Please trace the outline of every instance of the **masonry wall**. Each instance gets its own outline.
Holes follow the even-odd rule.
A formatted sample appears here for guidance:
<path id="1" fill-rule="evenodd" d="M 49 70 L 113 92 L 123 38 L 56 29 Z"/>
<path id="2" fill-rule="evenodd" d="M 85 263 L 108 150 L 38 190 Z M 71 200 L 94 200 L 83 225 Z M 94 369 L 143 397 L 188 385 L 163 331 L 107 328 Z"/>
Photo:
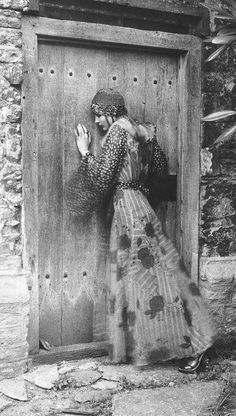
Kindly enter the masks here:
<path id="1" fill-rule="evenodd" d="M 28 304 L 29 298 L 27 283 L 27 276 L 22 267 L 22 237 L 21 233 L 22 215 L 22 181 L 21 148 L 22 141 L 21 132 L 21 85 L 23 77 L 23 58 L 22 45 L 21 22 L 22 11 L 27 7 L 27 0 L 0 0 L 0 378 L 13 376 L 22 372 L 25 367 L 28 353 L 27 336 L 27 329 L 29 308 Z"/>
<path id="2" fill-rule="evenodd" d="M 236 334 L 236 140 L 236 136 L 228 143 L 216 150 L 208 149 L 223 130 L 233 123 L 229 121 L 215 123 L 204 123 L 203 128 L 201 194 L 200 252 L 200 284 L 203 294 L 207 300 L 219 327 L 221 334 Z M 204 115 L 220 110 L 236 108 L 236 42 L 215 60 L 203 65 L 203 108 Z M 204 49 L 204 60 L 217 48 L 207 43 Z M 213 32 L 216 28 L 217 21 L 212 14 L 211 19 L 211 28 Z M 209 3 L 219 5 L 219 0 L 205 0 Z"/>

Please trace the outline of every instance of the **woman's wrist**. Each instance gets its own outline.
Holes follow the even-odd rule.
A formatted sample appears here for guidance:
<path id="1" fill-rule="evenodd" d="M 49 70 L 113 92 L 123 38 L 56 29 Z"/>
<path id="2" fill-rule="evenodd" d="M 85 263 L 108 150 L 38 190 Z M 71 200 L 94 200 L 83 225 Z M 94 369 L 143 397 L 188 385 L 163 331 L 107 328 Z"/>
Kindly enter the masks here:
<path id="1" fill-rule="evenodd" d="M 86 150 L 80 151 L 81 154 L 83 158 L 87 156 L 89 154 L 90 154 L 89 150 L 88 149 Z"/>

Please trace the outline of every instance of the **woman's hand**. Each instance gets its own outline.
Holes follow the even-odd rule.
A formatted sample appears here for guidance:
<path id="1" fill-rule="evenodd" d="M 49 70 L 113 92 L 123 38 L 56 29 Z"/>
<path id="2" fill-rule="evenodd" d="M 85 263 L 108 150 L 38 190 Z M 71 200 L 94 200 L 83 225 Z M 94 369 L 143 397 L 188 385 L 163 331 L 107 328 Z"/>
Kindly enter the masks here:
<path id="1" fill-rule="evenodd" d="M 91 142 L 91 135 L 90 133 L 84 125 L 78 124 L 75 130 L 76 140 L 76 144 L 78 149 L 82 155 L 83 156 L 88 152 L 88 148 Z"/>

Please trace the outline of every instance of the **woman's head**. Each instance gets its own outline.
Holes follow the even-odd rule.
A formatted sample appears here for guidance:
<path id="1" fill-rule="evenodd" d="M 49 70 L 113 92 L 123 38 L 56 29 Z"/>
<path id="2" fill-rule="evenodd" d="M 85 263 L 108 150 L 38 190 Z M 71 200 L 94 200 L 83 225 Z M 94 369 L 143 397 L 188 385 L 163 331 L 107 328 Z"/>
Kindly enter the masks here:
<path id="1" fill-rule="evenodd" d="M 111 89 L 102 89 L 97 92 L 92 101 L 91 105 L 91 109 L 95 116 L 95 122 L 101 126 L 103 130 L 107 130 L 114 121 L 119 117 L 127 114 L 127 112 L 123 96 L 118 92 Z"/>

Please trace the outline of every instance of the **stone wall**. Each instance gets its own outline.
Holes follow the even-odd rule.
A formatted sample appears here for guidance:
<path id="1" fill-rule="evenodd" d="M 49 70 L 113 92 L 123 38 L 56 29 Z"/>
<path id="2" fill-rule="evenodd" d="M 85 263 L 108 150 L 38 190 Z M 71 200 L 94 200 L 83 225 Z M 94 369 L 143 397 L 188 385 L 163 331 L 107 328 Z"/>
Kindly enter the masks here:
<path id="1" fill-rule="evenodd" d="M 203 293 L 208 301 L 222 333 L 236 333 L 236 140 L 236 136 L 228 143 L 216 150 L 207 150 L 224 129 L 231 125 L 231 120 L 217 123 L 205 123 L 203 131 L 202 169 L 201 188 L 201 214 L 200 237 L 200 252 L 201 256 L 200 267 L 200 281 Z M 204 115 L 220 110 L 236 108 L 236 44 L 232 44 L 228 49 L 215 60 L 204 64 L 203 103 Z M 204 60 L 216 47 L 209 43 L 205 45 Z M 217 22 L 211 15 L 211 29 L 215 30 Z M 205 0 L 209 3 L 219 5 L 219 0 Z"/>
<path id="2" fill-rule="evenodd" d="M 27 0 L 0 0 L 0 134 L 0 378 L 19 374 L 25 368 L 28 348 L 26 339 L 29 308 L 28 304 L 29 298 L 26 277 L 22 270 L 21 208 L 22 200 L 21 131 L 21 84 L 23 77 L 23 58 L 22 45 L 21 22 L 22 11 L 27 7 Z"/>

